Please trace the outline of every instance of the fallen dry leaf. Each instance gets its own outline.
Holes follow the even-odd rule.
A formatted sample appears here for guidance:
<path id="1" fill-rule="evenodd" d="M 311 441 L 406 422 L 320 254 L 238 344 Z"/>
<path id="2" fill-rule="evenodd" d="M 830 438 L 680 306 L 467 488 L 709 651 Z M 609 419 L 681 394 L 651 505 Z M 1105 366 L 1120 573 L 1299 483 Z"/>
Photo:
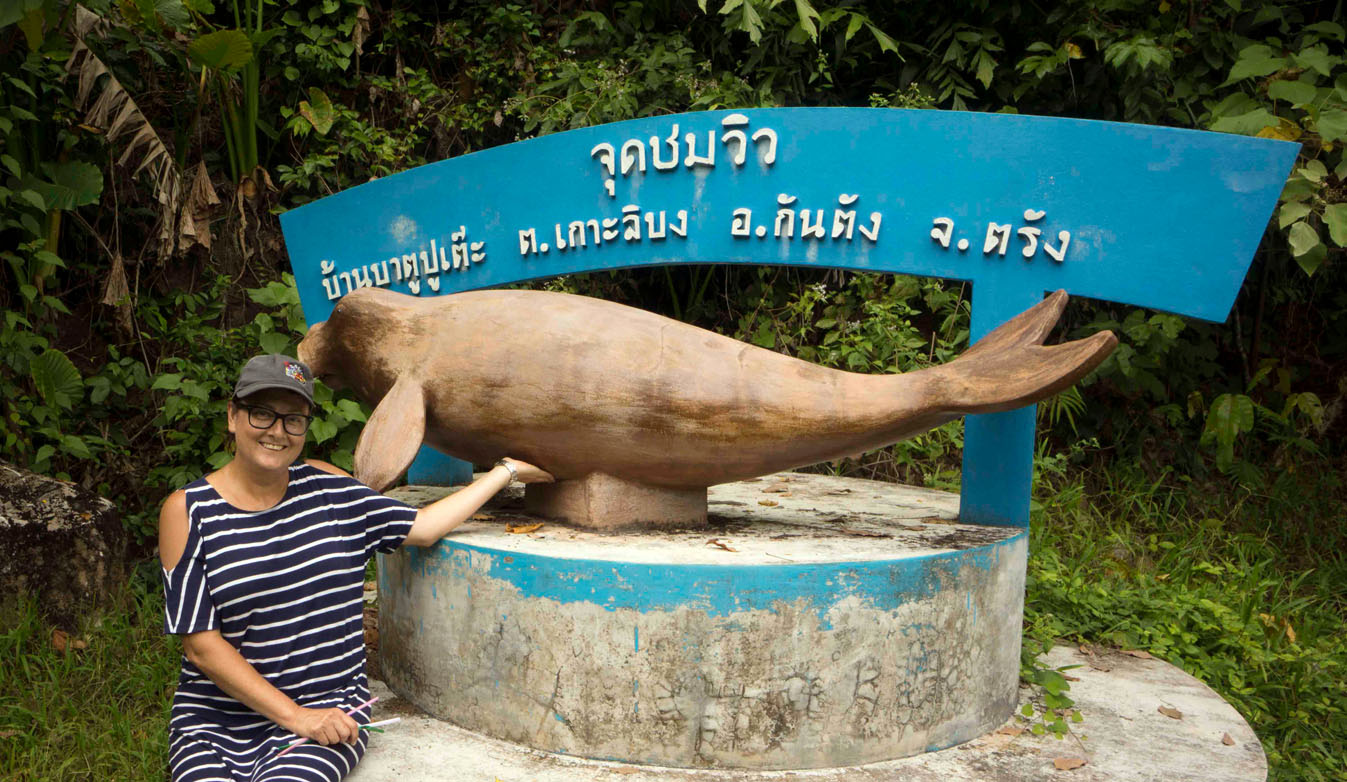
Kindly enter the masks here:
<path id="1" fill-rule="evenodd" d="M 789 491 L 789 487 L 784 483 L 775 483 L 777 484 L 772 484 L 760 490 L 764 493 L 783 493 Z"/>
<path id="2" fill-rule="evenodd" d="M 1122 650 L 1123 654 L 1125 654 L 1140 659 L 1156 659 L 1149 653 L 1142 650 Z"/>
<path id="3" fill-rule="evenodd" d="M 773 500 L 767 499 L 762 499 L 757 502 L 761 505 L 770 507 L 779 505 L 779 503 Z"/>
<path id="4" fill-rule="evenodd" d="M 620 767 L 612 769 L 613 773 L 624 775 L 630 775 L 639 773 L 640 769 L 633 767 Z"/>
<path id="5" fill-rule="evenodd" d="M 0 730 L 0 739 L 9 738 L 13 736 L 18 735 L 19 732 L 16 730 Z"/>
<path id="6" fill-rule="evenodd" d="M 852 490 L 848 488 L 842 488 L 840 489 L 833 489 L 826 492 L 827 495 L 842 495 L 846 494 L 851 493 Z"/>
<path id="7" fill-rule="evenodd" d="M 368 592 L 377 590 L 377 586 L 376 582 L 371 581 L 369 582 L 365 582 L 363 586 L 364 591 Z"/>
<path id="8" fill-rule="evenodd" d="M 544 522 L 520 525 L 506 524 L 506 532 L 512 534 L 524 534 L 533 532 L 544 526 Z"/>
<path id="9" fill-rule="evenodd" d="M 1062 673 L 1063 678 L 1068 681 L 1071 682 L 1081 681 L 1080 677 L 1076 677 L 1065 673 Z"/>
<path id="10" fill-rule="evenodd" d="M 1223 734 L 1221 741 L 1221 743 L 1227 746 L 1233 746 L 1236 742 L 1228 732 Z"/>
<path id="11" fill-rule="evenodd" d="M 1004 725 L 995 731 L 996 733 L 1006 735 L 1013 737 L 1020 735 L 1024 732 L 1024 728 L 1017 725 Z"/>
<path id="12" fill-rule="evenodd" d="M 87 648 L 87 643 L 77 638 L 73 638 L 66 631 L 58 629 L 53 629 L 51 639 L 52 645 L 56 652 L 65 653 L 70 649 L 74 649 L 78 650 Z"/>
<path id="13" fill-rule="evenodd" d="M 1180 720 L 1184 718 L 1182 712 L 1174 708 L 1162 705 L 1156 710 L 1160 713 L 1175 720 Z"/>
<path id="14" fill-rule="evenodd" d="M 719 538 L 714 538 L 707 541 L 705 545 L 712 545 L 727 551 L 737 553 L 737 549 L 730 546 L 727 541 Z"/>
<path id="15" fill-rule="evenodd" d="M 471 520 L 478 521 L 492 521 L 495 517 L 489 514 L 485 513 L 474 513 L 470 518 Z"/>
<path id="16" fill-rule="evenodd" d="M 1086 760 L 1078 757 L 1060 757 L 1053 760 L 1054 767 L 1058 770 L 1072 770 L 1086 765 Z"/>

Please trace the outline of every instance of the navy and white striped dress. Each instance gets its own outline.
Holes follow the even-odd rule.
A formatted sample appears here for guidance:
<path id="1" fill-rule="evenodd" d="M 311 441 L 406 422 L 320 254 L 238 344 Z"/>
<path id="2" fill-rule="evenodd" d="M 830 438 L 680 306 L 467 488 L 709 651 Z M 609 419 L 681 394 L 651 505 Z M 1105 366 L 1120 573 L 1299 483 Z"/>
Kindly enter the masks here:
<path id="1" fill-rule="evenodd" d="M 362 607 L 365 564 L 376 551 L 388 553 L 400 546 L 412 526 L 416 510 L 381 495 L 353 479 L 300 463 L 289 467 L 289 485 L 282 501 L 270 509 L 246 513 L 227 503 L 204 478 L 185 487 L 190 532 L 182 558 L 172 570 L 163 572 L 166 597 L 165 634 L 188 634 L 216 628 L 271 683 L 303 707 L 351 709 L 370 698 L 364 667 Z M 225 780 L 232 782 L 340 780 L 359 760 L 365 748 L 365 731 L 356 745 L 305 743 L 277 759 L 278 751 L 296 738 L 224 692 L 184 657 L 170 718 L 170 770 L 174 781 Z M 369 722 L 368 710 L 356 713 L 357 722 Z"/>

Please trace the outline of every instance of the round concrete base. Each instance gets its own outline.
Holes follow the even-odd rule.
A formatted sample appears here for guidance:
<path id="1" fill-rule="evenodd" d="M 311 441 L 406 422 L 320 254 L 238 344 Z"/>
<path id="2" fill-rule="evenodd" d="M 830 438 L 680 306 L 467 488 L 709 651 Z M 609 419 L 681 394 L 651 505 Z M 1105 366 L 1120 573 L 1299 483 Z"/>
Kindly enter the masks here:
<path id="1" fill-rule="evenodd" d="M 1261 744 L 1242 716 L 1205 685 L 1167 662 L 1115 654 L 1090 657 L 1070 647 L 1056 647 L 1042 661 L 1052 667 L 1074 665 L 1070 694 L 1085 717 L 1065 740 L 1034 736 L 1018 716 L 993 733 L 952 748 L 903 759 L 855 767 L 791 771 L 694 770 L 638 766 L 588 760 L 528 750 L 509 743 L 490 739 L 425 715 L 375 681 L 374 690 L 383 698 L 374 708 L 375 720 L 398 716 L 403 720 L 373 738 L 365 758 L 346 781 L 351 782 L 474 780 L 510 782 L 776 782 L 783 780 L 831 782 L 1008 782 L 1058 778 L 1081 782 L 1264 782 L 1268 771 Z M 1055 770 L 1058 759 L 1084 760 L 1084 764 L 1071 771 Z M 1024 688 L 1019 693 L 1022 704 L 1036 701 L 1039 694 Z M 1162 705 L 1182 715 L 1177 719 L 1157 711 Z"/>
<path id="2" fill-rule="evenodd" d="M 950 747 L 990 731 L 1010 717 L 1017 695 L 1026 535 L 1021 529 L 960 525 L 954 495 L 878 482 L 801 474 L 785 474 L 711 488 L 709 527 L 600 534 L 550 524 L 531 534 L 508 534 L 503 523 L 537 521 L 498 510 L 490 523 L 470 525 L 429 550 L 410 549 L 380 561 L 380 665 L 391 688 L 427 712 L 479 733 L 544 751 L 662 766 L 779 769 L 834 767 L 886 760 Z M 411 490 L 403 498 L 427 500 L 425 490 Z"/>

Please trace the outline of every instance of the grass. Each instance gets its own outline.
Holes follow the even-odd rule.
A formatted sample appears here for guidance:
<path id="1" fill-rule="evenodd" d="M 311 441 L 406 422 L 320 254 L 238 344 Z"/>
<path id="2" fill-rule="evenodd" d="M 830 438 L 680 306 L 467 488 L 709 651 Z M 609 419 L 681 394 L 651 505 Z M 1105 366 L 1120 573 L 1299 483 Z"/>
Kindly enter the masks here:
<path id="1" fill-rule="evenodd" d="M 1347 529 L 1341 522 L 1344 489 L 1339 471 L 1326 468 L 1292 474 L 1257 494 L 1222 483 L 1205 487 L 1183 479 L 1150 480 L 1123 469 L 1106 475 L 1072 474 L 1047 461 L 1036 493 L 1026 605 L 1026 636 L 1037 641 L 1064 638 L 1143 649 L 1183 667 L 1225 696 L 1253 724 L 1268 754 L 1272 780 L 1347 780 Z M 166 774 L 166 718 L 178 668 L 179 644 L 160 634 L 162 599 L 154 568 L 141 568 L 115 609 L 75 633 L 88 647 L 59 654 L 32 601 L 11 601 L 0 610 L 0 780 L 163 780 Z"/>
<path id="2" fill-rule="evenodd" d="M 1090 489 L 1088 480 L 1061 481 L 1039 494 L 1032 531 L 1026 602 L 1026 634 L 1040 640 L 1064 637 L 1145 650 L 1187 670 L 1224 696 L 1250 723 L 1264 743 L 1272 780 L 1347 780 L 1347 531 L 1341 523 L 1342 487 L 1340 477 L 1331 470 L 1271 487 L 1261 495 L 1237 489 L 1200 486 L 1184 481 L 1147 481 L 1138 474 L 1099 476 Z"/>
<path id="3" fill-rule="evenodd" d="M 118 597 L 119 608 L 87 622 L 70 637 L 87 645 L 61 654 L 53 648 L 52 629 L 41 621 L 32 599 L 10 599 L 0 609 L 0 742 L 0 779 L 39 782 L 50 780 L 164 780 L 167 767 L 167 724 L 169 708 L 178 673 L 179 645 L 161 635 L 163 602 L 158 581 L 138 570 L 124 594 Z"/>

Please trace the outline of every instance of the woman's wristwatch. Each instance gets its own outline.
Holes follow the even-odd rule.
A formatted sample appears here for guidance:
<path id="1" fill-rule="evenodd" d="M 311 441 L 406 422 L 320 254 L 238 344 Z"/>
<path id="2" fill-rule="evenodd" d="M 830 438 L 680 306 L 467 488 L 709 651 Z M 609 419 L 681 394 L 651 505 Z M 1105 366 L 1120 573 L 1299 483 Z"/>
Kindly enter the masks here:
<path id="1" fill-rule="evenodd" d="M 510 462 L 505 459 L 500 459 L 494 464 L 497 466 L 502 466 L 506 468 L 510 474 L 510 479 L 507 483 L 507 487 L 518 480 L 517 473 L 517 469 Z"/>

